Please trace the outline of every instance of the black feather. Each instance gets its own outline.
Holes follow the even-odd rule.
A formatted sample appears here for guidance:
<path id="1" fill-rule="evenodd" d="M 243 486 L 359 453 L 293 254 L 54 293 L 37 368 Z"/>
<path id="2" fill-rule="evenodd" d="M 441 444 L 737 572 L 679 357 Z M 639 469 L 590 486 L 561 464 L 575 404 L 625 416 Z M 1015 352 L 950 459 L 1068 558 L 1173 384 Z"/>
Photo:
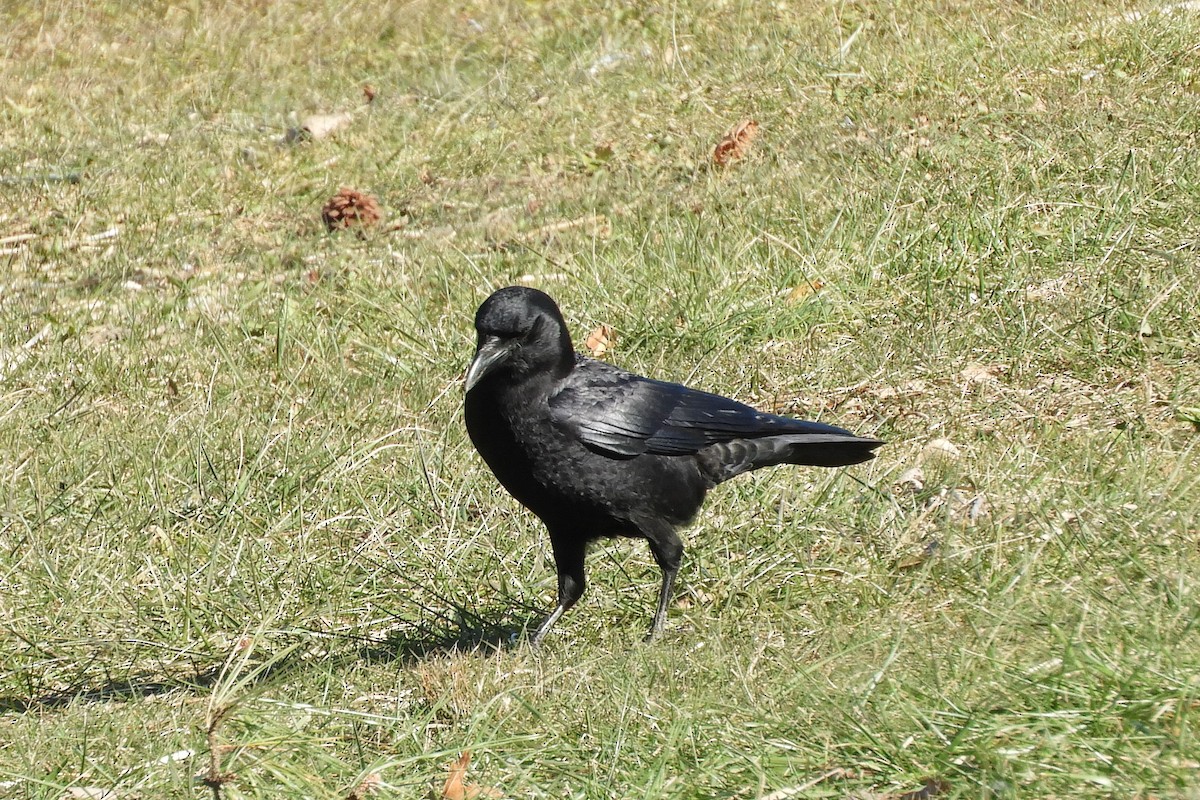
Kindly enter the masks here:
<path id="1" fill-rule="evenodd" d="M 558 605 L 533 635 L 537 642 L 582 595 L 585 587 L 584 555 L 588 541 L 608 535 L 645 538 L 664 575 L 650 636 L 661 630 L 683 550 L 676 528 L 692 520 L 711 487 L 747 471 L 783 463 L 835 467 L 867 461 L 882 442 L 831 425 L 761 412 L 729 398 L 647 378 L 573 353 L 563 317 L 552 299 L 538 290 L 512 286 L 492 293 L 476 314 L 477 351 L 467 374 L 465 418 L 471 440 L 501 483 L 548 526 L 558 573 Z"/>

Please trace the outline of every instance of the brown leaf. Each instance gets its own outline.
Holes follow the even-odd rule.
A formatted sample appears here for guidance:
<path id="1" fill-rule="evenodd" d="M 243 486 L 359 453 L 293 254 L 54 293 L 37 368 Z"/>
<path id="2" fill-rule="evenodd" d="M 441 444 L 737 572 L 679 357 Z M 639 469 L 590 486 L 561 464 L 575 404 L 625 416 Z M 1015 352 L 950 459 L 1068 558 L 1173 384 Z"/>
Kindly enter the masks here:
<path id="1" fill-rule="evenodd" d="M 467 788 L 464 782 L 467 768 L 471 759 L 471 750 L 464 750 L 459 757 L 449 765 L 449 775 L 443 787 L 441 797 L 445 800 L 468 800 Z"/>
<path id="2" fill-rule="evenodd" d="M 464 750 L 456 760 L 449 765 L 450 773 L 442 790 L 441 799 L 446 800 L 473 800 L 477 798 L 503 798 L 503 793 L 493 787 L 482 787 L 476 784 L 465 782 L 466 772 L 471 760 L 471 754 L 470 750 Z"/>
<path id="3" fill-rule="evenodd" d="M 383 785 L 382 776 L 378 773 L 370 773 L 363 778 L 361 782 L 348 793 L 346 800 L 365 800 L 371 795 L 377 792 Z"/>
<path id="4" fill-rule="evenodd" d="M 792 304 L 797 303 L 809 296 L 816 293 L 825 286 L 824 282 L 820 280 L 806 281 L 796 286 L 789 291 L 787 297 L 787 303 Z"/>
<path id="5" fill-rule="evenodd" d="M 613 328 L 606 324 L 601 324 L 590 333 L 585 342 L 585 347 L 594 358 L 601 358 L 616 345 L 616 334 Z"/>
<path id="6" fill-rule="evenodd" d="M 712 157 L 715 164 L 719 166 L 725 166 L 732 161 L 744 157 L 752 141 L 757 136 L 759 124 L 754 120 L 746 120 L 736 126 L 726 134 L 714 149 Z"/>
<path id="7" fill-rule="evenodd" d="M 363 93 L 366 103 L 369 104 L 373 102 L 377 95 L 377 89 L 370 84 L 364 84 L 362 88 Z"/>

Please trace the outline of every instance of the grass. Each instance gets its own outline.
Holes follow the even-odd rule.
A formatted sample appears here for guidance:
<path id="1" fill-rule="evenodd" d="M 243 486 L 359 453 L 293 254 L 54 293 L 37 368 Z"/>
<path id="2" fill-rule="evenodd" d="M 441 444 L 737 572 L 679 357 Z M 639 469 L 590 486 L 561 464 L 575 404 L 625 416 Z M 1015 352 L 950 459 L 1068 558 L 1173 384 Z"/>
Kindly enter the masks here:
<path id="1" fill-rule="evenodd" d="M 474 752 L 467 780 L 511 797 L 904 797 L 1200 797 L 1198 597 L 1200 460 L 1190 409 L 1200 406 L 1197 122 L 1197 12 L 1147 3 L 673 3 L 384 3 L 15 3 L 0 39 L 0 551 L 0 797 L 426 797 L 461 750 Z M 490 290 L 515 281 L 544 287 L 558 298 L 578 341 L 601 322 L 616 328 L 616 363 L 887 438 L 878 460 L 846 471 L 767 470 L 721 488 L 694 527 L 667 636 L 641 646 L 658 577 L 644 546 L 615 541 L 592 552 L 590 593 L 538 653 L 509 640 L 550 605 L 554 576 L 542 528 L 499 489 L 465 439 L 459 380 L 472 348 L 471 314 Z M 395 230 L 330 237 L 319 225 L 320 205 L 343 184 L 378 195 Z M 379 88 L 377 100 L 329 139 L 283 144 L 302 116 L 358 108 L 364 82 Z M 751 117 L 762 132 L 745 158 L 724 171 L 707 165 L 722 132 Z"/>

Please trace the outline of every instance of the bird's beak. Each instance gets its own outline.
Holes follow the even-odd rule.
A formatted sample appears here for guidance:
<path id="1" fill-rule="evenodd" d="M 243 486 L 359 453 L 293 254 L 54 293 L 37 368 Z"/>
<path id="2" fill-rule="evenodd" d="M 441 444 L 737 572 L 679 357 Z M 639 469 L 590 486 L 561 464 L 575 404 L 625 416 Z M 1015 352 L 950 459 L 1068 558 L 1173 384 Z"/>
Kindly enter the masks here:
<path id="1" fill-rule="evenodd" d="M 465 381 L 465 391 L 469 392 L 475 385 L 511 355 L 511 347 L 498 338 L 489 337 L 480 344 L 466 374 Z"/>

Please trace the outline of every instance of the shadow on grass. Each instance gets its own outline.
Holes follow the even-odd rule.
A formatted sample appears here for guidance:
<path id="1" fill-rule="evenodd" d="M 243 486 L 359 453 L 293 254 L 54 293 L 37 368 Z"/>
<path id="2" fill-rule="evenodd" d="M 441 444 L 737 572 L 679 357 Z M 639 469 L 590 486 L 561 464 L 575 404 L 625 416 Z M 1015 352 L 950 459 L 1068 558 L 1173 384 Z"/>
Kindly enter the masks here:
<path id="1" fill-rule="evenodd" d="M 77 702 L 96 703 L 132 700 L 156 696 L 180 689 L 205 689 L 214 685 L 223 665 L 219 663 L 198 673 L 194 672 L 188 677 L 177 677 L 165 676 L 161 673 L 143 673 L 119 679 L 112 679 L 45 692 L 33 692 L 28 696 L 8 695 L 0 696 L 0 713 L 22 713 L 36 709 L 51 710 L 64 707 Z"/>
<path id="2" fill-rule="evenodd" d="M 448 629 L 425 628 L 419 631 L 393 633 L 384 639 L 360 648 L 357 653 L 360 658 L 373 662 L 397 661 L 406 665 L 412 665 L 432 656 L 454 654 L 467 654 L 491 655 L 524 646 L 527 628 L 540 617 L 535 616 L 522 624 L 501 624 L 481 622 L 456 625 Z"/>
<path id="3" fill-rule="evenodd" d="M 432 621 L 399 621 L 396 629 L 381 637 L 310 629 L 291 629 L 296 635 L 311 637 L 314 646 L 286 656 L 261 673 L 254 683 L 264 686 L 280 676 L 320 665 L 341 665 L 359 661 L 413 666 L 428 658 L 452 654 L 471 654 L 489 656 L 526 645 L 526 632 L 544 616 L 539 613 L 514 615 L 512 607 L 492 609 L 483 615 L 458 606 L 454 620 L 440 614 Z M 0 714 L 59 709 L 78 702 L 95 703 L 138 700 L 177 691 L 201 692 L 212 687 L 220 678 L 226 658 L 213 654 L 214 662 L 208 665 L 180 665 L 175 675 L 170 668 L 134 672 L 118 678 L 83 675 L 64 688 L 46 691 L 33 687 L 27 695 L 16 694 L 0 695 Z M 526 616 L 519 622 L 514 616 Z"/>

